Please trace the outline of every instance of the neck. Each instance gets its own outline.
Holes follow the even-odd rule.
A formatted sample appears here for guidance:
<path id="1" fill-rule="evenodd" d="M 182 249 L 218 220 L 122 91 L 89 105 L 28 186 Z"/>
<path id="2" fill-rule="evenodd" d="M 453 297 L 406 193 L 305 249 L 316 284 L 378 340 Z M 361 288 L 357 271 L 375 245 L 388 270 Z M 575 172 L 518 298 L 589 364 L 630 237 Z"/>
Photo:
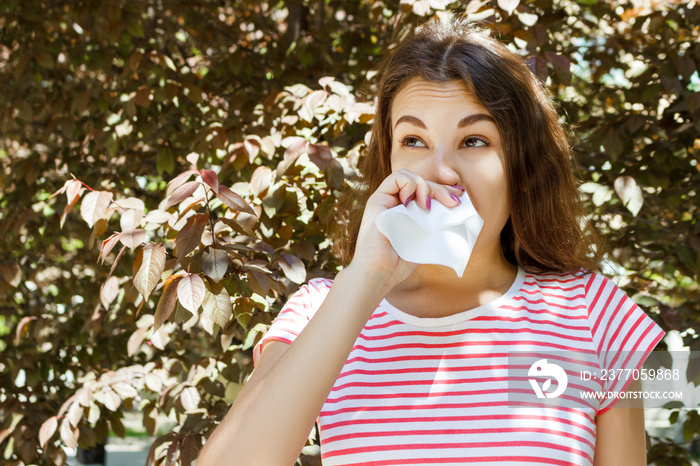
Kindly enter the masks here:
<path id="1" fill-rule="evenodd" d="M 517 267 L 507 261 L 502 253 L 499 243 L 497 248 L 475 252 L 470 258 L 462 277 L 458 277 L 453 270 L 445 266 L 425 264 L 419 264 L 411 275 L 403 282 L 394 287 L 393 291 L 401 293 L 410 293 L 428 290 L 446 295 L 465 295 L 478 296 L 483 293 L 497 292 L 504 293 L 509 289 L 514 280 L 517 273 Z"/>

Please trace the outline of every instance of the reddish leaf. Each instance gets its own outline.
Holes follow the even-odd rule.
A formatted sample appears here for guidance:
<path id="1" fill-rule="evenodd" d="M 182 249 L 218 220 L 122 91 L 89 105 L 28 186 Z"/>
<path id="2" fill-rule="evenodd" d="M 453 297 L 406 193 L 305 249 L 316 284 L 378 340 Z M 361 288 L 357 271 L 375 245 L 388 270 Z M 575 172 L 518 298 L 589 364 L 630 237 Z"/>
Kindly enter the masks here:
<path id="1" fill-rule="evenodd" d="M 309 158 L 313 163 L 317 165 L 322 172 L 326 170 L 333 160 L 333 156 L 331 151 L 329 147 L 325 145 L 319 144 L 311 144 L 309 147 L 309 153 L 308 151 Z"/>
<path id="2" fill-rule="evenodd" d="M 246 201 L 239 195 L 232 191 L 227 187 L 223 185 L 219 185 L 219 191 L 216 197 L 219 199 L 225 204 L 229 207 L 237 211 L 240 211 L 255 215 L 254 211 Z"/>
<path id="3" fill-rule="evenodd" d="M 151 406 L 146 408 L 143 415 L 143 425 L 148 435 L 152 437 L 156 435 L 157 427 L 158 411 L 155 406 Z"/>
<path id="4" fill-rule="evenodd" d="M 571 64 L 568 58 L 553 52 L 545 52 L 545 56 L 548 61 L 552 63 L 555 71 L 564 84 L 569 85 L 571 82 Z"/>
<path id="5" fill-rule="evenodd" d="M 21 270 L 19 264 L 13 263 L 0 266 L 0 270 L 2 274 L 4 280 L 8 283 L 13 287 L 17 287 L 21 281 Z"/>
<path id="6" fill-rule="evenodd" d="M 254 161 L 260 150 L 261 142 L 259 138 L 250 137 L 243 140 L 243 145 L 244 149 L 248 155 L 249 162 L 252 164 Z"/>
<path id="7" fill-rule="evenodd" d="M 192 195 L 197 189 L 201 184 L 197 181 L 190 181 L 175 189 L 166 204 L 165 209 L 167 209 L 174 205 L 179 203 L 183 201 Z"/>
<path id="8" fill-rule="evenodd" d="M 117 393 L 109 387 L 105 387 L 102 392 L 104 396 L 104 406 L 108 408 L 111 411 L 116 412 L 121 404 L 121 399 Z"/>
<path id="9" fill-rule="evenodd" d="M 303 262 L 298 257 L 286 254 L 282 254 L 279 259 L 279 264 L 286 276 L 293 282 L 299 284 L 303 283 L 306 278 L 306 270 Z"/>
<path id="10" fill-rule="evenodd" d="M 412 11 L 415 15 L 420 16 L 426 16 L 430 12 L 431 8 L 430 2 L 427 0 L 414 0 L 412 7 Z"/>
<path id="11" fill-rule="evenodd" d="M 228 322 L 232 313 L 232 305 L 230 297 L 225 287 L 220 285 L 212 287 L 212 290 L 206 290 L 204 299 L 202 305 L 204 311 L 209 318 L 220 327 L 224 328 Z"/>
<path id="12" fill-rule="evenodd" d="M 171 195 L 173 191 L 179 187 L 191 176 L 198 173 L 196 170 L 190 169 L 178 175 L 169 182 L 166 188 L 166 195 Z"/>
<path id="13" fill-rule="evenodd" d="M 140 51 L 136 50 L 131 53 L 129 60 L 129 65 L 130 69 L 134 72 L 137 72 L 141 62 L 143 55 Z"/>
<path id="14" fill-rule="evenodd" d="M 224 276 L 229 266 L 229 258 L 226 250 L 211 247 L 202 252 L 201 265 L 202 271 L 213 280 L 218 283 Z"/>
<path id="15" fill-rule="evenodd" d="M 327 95 L 325 91 L 321 90 L 317 90 L 312 92 L 302 100 L 302 106 L 298 113 L 300 117 L 304 120 L 308 122 L 312 121 L 315 115 L 317 110 L 325 100 Z"/>
<path id="16" fill-rule="evenodd" d="M 611 126 L 606 133 L 603 139 L 602 144 L 605 150 L 609 155 L 614 162 L 618 157 L 622 155 L 625 147 L 625 143 L 623 133 L 621 130 L 613 126 Z"/>
<path id="17" fill-rule="evenodd" d="M 180 280 L 177 286 L 177 295 L 180 302 L 183 307 L 188 310 L 194 315 L 197 315 L 197 311 L 203 302 L 205 291 L 205 286 L 201 278 L 196 274 L 188 274 Z"/>
<path id="18" fill-rule="evenodd" d="M 325 171 L 325 175 L 328 186 L 334 189 L 338 190 L 342 189 L 344 182 L 344 170 L 342 165 L 339 161 L 334 159 L 331 162 L 329 166 Z"/>
<path id="19" fill-rule="evenodd" d="M 112 193 L 101 191 L 92 191 L 85 196 L 81 205 L 81 216 L 88 224 L 91 229 L 94 223 L 104 215 L 107 210 L 112 199 Z"/>
<path id="20" fill-rule="evenodd" d="M 621 200 L 625 206 L 632 214 L 636 216 L 640 210 L 644 202 L 642 190 L 637 184 L 634 178 L 627 176 L 620 176 L 615 180 L 614 185 L 615 190 Z"/>
<path id="21" fill-rule="evenodd" d="M 92 249 L 94 245 L 95 239 L 105 233 L 107 229 L 108 225 L 108 219 L 102 218 L 96 221 L 91 233 L 88 244 L 88 248 Z"/>
<path id="22" fill-rule="evenodd" d="M 255 232 L 250 228 L 242 222 L 235 219 L 221 218 L 217 219 L 229 226 L 235 231 L 244 235 L 248 236 L 255 237 Z"/>
<path id="23" fill-rule="evenodd" d="M 15 346 L 19 345 L 23 337 L 27 334 L 29 325 L 31 321 L 38 319 L 36 316 L 26 316 L 21 319 L 17 325 L 15 332 Z"/>
<path id="24" fill-rule="evenodd" d="M 689 95 L 688 100 L 688 106 L 691 113 L 693 114 L 697 113 L 700 109 L 700 92 L 694 92 Z"/>
<path id="25" fill-rule="evenodd" d="M 116 417 L 112 417 L 109 421 L 111 430 L 115 435 L 121 438 L 125 438 L 126 435 L 126 431 L 124 426 L 120 419 Z"/>
<path id="26" fill-rule="evenodd" d="M 119 290 L 119 278 L 112 276 L 107 279 L 103 284 L 100 290 L 100 300 L 104 308 L 108 309 L 111 304 L 114 300 L 118 294 Z"/>
<path id="27" fill-rule="evenodd" d="M 145 340 L 146 334 L 150 330 L 149 326 L 136 329 L 129 338 L 127 344 L 127 352 L 128 356 L 133 356 L 139 349 Z"/>
<path id="28" fill-rule="evenodd" d="M 265 166 L 261 166 L 256 169 L 251 178 L 251 189 L 253 193 L 256 197 L 263 195 L 267 191 L 269 187 L 272 183 L 274 179 L 274 175 L 271 169 Z"/>
<path id="29" fill-rule="evenodd" d="M 98 257 L 98 261 L 102 261 L 103 262 L 106 257 L 117 243 L 119 240 L 120 233 L 113 233 L 112 235 L 103 241 L 100 253 Z"/>
<path id="30" fill-rule="evenodd" d="M 83 417 L 84 412 L 84 408 L 78 402 L 74 402 L 68 410 L 67 417 L 70 423 L 74 427 L 78 427 L 79 422 Z"/>
<path id="31" fill-rule="evenodd" d="M 144 217 L 144 212 L 136 210 L 129 209 L 121 215 L 120 220 L 120 224 L 122 231 L 128 231 L 137 229 L 140 226 L 142 218 Z"/>
<path id="32" fill-rule="evenodd" d="M 135 230 L 128 231 L 122 232 L 119 236 L 119 240 L 123 245 L 127 247 L 132 251 L 140 245 L 146 241 L 146 232 L 140 228 Z"/>
<path id="33" fill-rule="evenodd" d="M 134 102 L 138 105 L 142 107 L 148 108 L 151 103 L 151 91 L 149 87 L 145 85 L 139 87 L 135 94 L 134 98 Z"/>
<path id="34" fill-rule="evenodd" d="M 111 387 L 123 400 L 132 399 L 138 396 L 138 392 L 129 382 L 123 381 L 125 382 L 120 382 L 112 383 Z"/>
<path id="35" fill-rule="evenodd" d="M 79 435 L 79 431 L 77 427 L 73 427 L 69 422 L 68 418 L 63 418 L 60 428 L 60 435 L 61 439 L 66 446 L 70 448 L 76 448 L 78 440 Z"/>
<path id="36" fill-rule="evenodd" d="M 199 158 L 199 154 L 195 152 L 192 152 L 186 156 L 186 160 L 192 164 L 196 168 L 197 163 Z"/>
<path id="37" fill-rule="evenodd" d="M 168 222 L 172 218 L 172 214 L 171 214 L 162 210 L 155 209 L 157 210 L 151 210 L 145 217 L 145 222 L 150 223 L 163 224 Z"/>
<path id="38" fill-rule="evenodd" d="M 264 297 L 268 294 L 270 287 L 270 282 L 267 276 L 263 273 L 251 270 L 247 271 L 248 278 L 247 282 L 252 291 Z"/>
<path id="39" fill-rule="evenodd" d="M 285 151 L 283 161 L 279 163 L 276 172 L 278 178 L 281 176 L 293 165 L 300 155 L 306 151 L 309 143 L 304 138 L 298 137 L 292 137 L 289 145 Z"/>
<path id="40" fill-rule="evenodd" d="M 176 434 L 172 432 L 169 432 L 157 438 L 151 445 L 148 452 L 145 462 L 145 464 L 155 464 L 155 453 L 157 448 L 161 445 L 176 438 Z"/>
<path id="41" fill-rule="evenodd" d="M 204 214 L 195 214 L 194 216 L 190 217 L 183 228 L 177 233 L 176 240 L 176 254 L 178 261 L 181 261 L 199 245 L 200 241 L 208 220 L 208 217 Z"/>
<path id="42" fill-rule="evenodd" d="M 65 190 L 67 197 L 67 201 L 68 205 L 73 204 L 77 201 L 84 190 L 82 183 L 78 180 L 73 179 L 66 182 L 65 186 Z"/>
<path id="43" fill-rule="evenodd" d="M 320 85 L 325 89 L 327 85 L 328 85 L 332 82 L 335 81 L 335 77 L 331 76 L 327 76 L 320 78 L 318 81 L 319 85 Z"/>
<path id="44" fill-rule="evenodd" d="M 154 317 L 154 331 L 157 331 L 160 327 L 170 316 L 175 308 L 177 301 L 177 296 L 178 284 L 182 276 L 178 276 L 174 277 L 169 277 L 165 282 L 163 288 L 163 292 L 158 302 Z"/>
<path id="45" fill-rule="evenodd" d="M 160 280 L 162 272 L 164 271 L 166 254 L 164 244 L 159 244 L 148 244 L 138 251 L 134 264 L 135 270 L 133 281 L 135 287 L 141 294 L 146 301 Z"/>
<path id="46" fill-rule="evenodd" d="M 40 428 L 39 433 L 39 441 L 42 449 L 46 450 L 48 442 L 55 433 L 58 427 L 58 421 L 56 416 L 52 416 L 44 422 Z"/>
<path id="47" fill-rule="evenodd" d="M 531 72 L 543 82 L 547 81 L 548 73 L 546 64 L 546 60 L 542 56 L 536 55 L 538 56 L 532 56 L 527 59 L 526 63 Z"/>
<path id="48" fill-rule="evenodd" d="M 659 78 L 665 90 L 671 93 L 676 94 L 680 94 L 683 90 L 683 86 L 679 79 L 675 76 L 663 75 Z"/>
<path id="49" fill-rule="evenodd" d="M 501 9 L 506 11 L 510 14 L 511 13 L 516 9 L 520 2 L 520 0 L 498 0 L 498 5 Z"/>
<path id="50" fill-rule="evenodd" d="M 201 398 L 196 388 L 192 386 L 186 386 L 182 391 L 180 395 L 180 401 L 182 405 L 186 412 L 195 410 L 199 405 Z"/>
<path id="51" fill-rule="evenodd" d="M 686 80 L 690 78 L 697 69 L 696 65 L 692 58 L 687 55 L 679 55 L 676 59 L 676 68 L 677 74 L 679 74 Z"/>
<path id="52" fill-rule="evenodd" d="M 206 203 L 204 199 L 198 199 L 196 200 L 185 207 L 180 214 L 177 219 L 178 223 L 182 218 L 186 218 L 188 212 L 201 204 L 202 204 Z"/>
<path id="53" fill-rule="evenodd" d="M 180 440 L 179 436 L 170 444 L 167 450 L 166 457 L 166 464 L 170 466 L 174 466 L 177 464 L 176 461 L 175 456 L 178 451 Z"/>
<path id="54" fill-rule="evenodd" d="M 218 176 L 214 171 L 205 169 L 201 171 L 201 177 L 205 184 L 206 184 L 211 188 L 215 195 L 219 194 L 218 193 L 219 187 Z"/>
<path id="55" fill-rule="evenodd" d="M 158 373 L 150 372 L 145 375 L 144 379 L 146 387 L 155 393 L 160 393 L 163 386 L 163 379 Z"/>
<path id="56" fill-rule="evenodd" d="M 194 433 L 186 436 L 183 442 L 180 451 L 180 462 L 182 466 L 190 466 L 195 459 L 196 459 L 200 449 L 200 444 Z"/>
<path id="57" fill-rule="evenodd" d="M 79 200 L 79 196 L 78 198 L 77 196 L 73 202 L 66 205 L 62 214 L 60 221 L 60 228 L 62 229 L 65 222 L 65 220 L 67 216 L 72 210 L 72 208 L 76 205 Z"/>
<path id="58" fill-rule="evenodd" d="M 10 427 L 12 428 L 7 428 L 0 430 L 0 445 L 4 442 L 7 437 L 13 433 L 14 429 L 14 427 Z"/>

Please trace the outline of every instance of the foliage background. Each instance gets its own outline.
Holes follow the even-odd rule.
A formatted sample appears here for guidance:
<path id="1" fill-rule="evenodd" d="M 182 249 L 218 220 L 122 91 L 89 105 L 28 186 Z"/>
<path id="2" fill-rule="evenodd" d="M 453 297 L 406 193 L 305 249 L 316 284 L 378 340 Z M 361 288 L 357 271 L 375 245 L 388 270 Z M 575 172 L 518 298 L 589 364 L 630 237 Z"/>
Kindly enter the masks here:
<path id="1" fill-rule="evenodd" d="M 307 279 L 336 274 L 339 265 L 325 236 L 327 220 L 336 221 L 340 189 L 358 186 L 356 166 L 366 144 L 375 64 L 396 40 L 433 15 L 453 11 L 467 14 L 513 47 L 549 87 L 570 133 L 593 220 L 610 244 L 609 266 L 621 285 L 665 330 L 679 330 L 689 348 L 699 350 L 700 225 L 697 221 L 700 180 L 700 6 L 695 2 L 518 1 L 372 0 L 207 1 L 147 0 L 84 1 L 4 0 L 0 2 L 0 442 L 4 464 L 65 464 L 62 446 L 91 445 L 112 433 L 124 436 L 123 411 L 139 410 L 148 433 L 156 435 L 158 415 L 169 415 L 177 427 L 158 437 L 150 453 L 156 464 L 190 464 L 252 370 L 251 349 L 288 295 Z M 684 444 L 650 438 L 649 460 L 661 464 L 689 464 L 688 449 L 700 429 L 696 407 L 669 406 L 670 422 L 683 422 Z M 688 377 L 699 383 L 700 364 L 691 360 Z M 299 463 L 315 462 L 311 445 Z"/>

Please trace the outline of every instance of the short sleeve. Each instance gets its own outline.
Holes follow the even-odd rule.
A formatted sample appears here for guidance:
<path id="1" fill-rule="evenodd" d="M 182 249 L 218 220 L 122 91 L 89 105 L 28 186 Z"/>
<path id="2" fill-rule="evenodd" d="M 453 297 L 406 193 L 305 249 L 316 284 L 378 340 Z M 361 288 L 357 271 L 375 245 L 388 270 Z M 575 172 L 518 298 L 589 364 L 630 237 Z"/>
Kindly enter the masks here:
<path id="1" fill-rule="evenodd" d="M 591 274 L 585 288 L 588 307 L 589 323 L 596 352 L 602 369 L 609 371 L 614 370 L 621 370 L 628 374 L 635 369 L 640 369 L 648 356 L 665 334 L 663 330 L 617 286 L 610 280 L 598 274 Z M 620 377 L 605 379 L 603 389 L 612 392 L 625 392 L 633 377 Z M 601 402 L 598 414 L 610 409 L 619 398 L 610 397 Z"/>
<path id="2" fill-rule="evenodd" d="M 253 352 L 253 359 L 256 366 L 265 344 L 273 340 L 291 344 L 302 331 L 324 301 L 332 284 L 332 280 L 321 278 L 311 280 L 290 297 L 263 337 L 256 345 Z"/>

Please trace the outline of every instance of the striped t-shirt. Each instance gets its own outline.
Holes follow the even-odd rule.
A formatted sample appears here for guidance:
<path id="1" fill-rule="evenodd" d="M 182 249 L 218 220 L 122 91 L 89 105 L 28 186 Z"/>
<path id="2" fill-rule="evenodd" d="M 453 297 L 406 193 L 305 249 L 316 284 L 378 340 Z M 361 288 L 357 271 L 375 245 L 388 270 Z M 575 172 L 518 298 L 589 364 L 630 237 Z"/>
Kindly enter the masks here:
<path id="1" fill-rule="evenodd" d="M 509 291 L 495 301 L 461 313 L 441 318 L 420 318 L 404 313 L 384 299 L 366 323 L 319 415 L 323 466 L 346 465 L 453 465 L 470 464 L 509 465 L 592 465 L 596 438 L 595 416 L 611 408 L 617 398 L 577 400 L 567 404 L 534 407 L 512 403 L 508 393 L 513 352 L 529 352 L 553 362 L 563 362 L 568 355 L 583 354 L 597 361 L 598 369 L 638 369 L 665 333 L 624 292 L 602 275 L 530 274 L 521 269 Z M 273 339 L 291 344 L 323 302 L 333 282 L 327 279 L 312 279 L 291 297 L 253 353 L 257 359 L 265 343 Z M 631 379 L 588 381 L 601 390 L 624 391 Z M 574 374 L 569 373 L 569 390 L 577 387 Z"/>

